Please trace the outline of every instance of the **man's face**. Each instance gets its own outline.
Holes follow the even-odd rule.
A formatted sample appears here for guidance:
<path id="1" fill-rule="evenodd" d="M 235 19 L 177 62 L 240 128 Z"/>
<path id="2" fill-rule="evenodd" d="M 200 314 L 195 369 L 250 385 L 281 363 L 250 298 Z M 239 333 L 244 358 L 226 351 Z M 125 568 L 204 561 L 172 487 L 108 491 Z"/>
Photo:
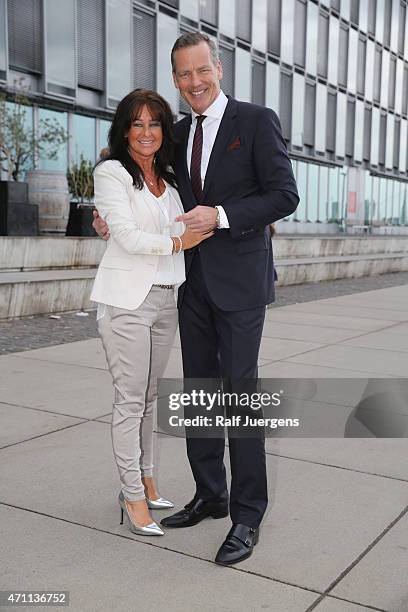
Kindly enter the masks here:
<path id="1" fill-rule="evenodd" d="M 179 90 L 181 95 L 197 114 L 203 114 L 206 110 L 218 96 L 220 89 L 220 80 L 222 77 L 222 67 L 219 60 L 215 66 L 211 57 L 210 49 L 207 42 L 203 41 L 198 44 L 193 46 L 179 49 L 174 54 L 175 69 L 173 73 L 174 84 Z"/>

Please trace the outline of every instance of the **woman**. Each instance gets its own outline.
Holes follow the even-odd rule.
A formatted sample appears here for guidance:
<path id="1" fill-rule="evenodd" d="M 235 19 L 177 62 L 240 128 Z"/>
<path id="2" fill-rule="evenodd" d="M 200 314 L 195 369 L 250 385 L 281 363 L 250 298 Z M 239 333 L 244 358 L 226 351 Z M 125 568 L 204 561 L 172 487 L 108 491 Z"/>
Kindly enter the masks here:
<path id="1" fill-rule="evenodd" d="M 172 115 L 168 103 L 154 91 L 137 89 L 126 96 L 118 105 L 109 134 L 109 154 L 98 163 L 94 171 L 95 203 L 100 215 L 106 219 L 110 229 L 110 238 L 95 279 L 91 299 L 98 304 L 98 330 L 101 336 L 114 386 L 114 398 L 112 420 L 112 440 L 114 456 L 118 467 L 121 487 L 119 498 L 122 524 L 125 512 L 132 532 L 143 535 L 164 535 L 164 531 L 151 519 L 150 508 L 172 508 L 173 504 L 159 496 L 153 477 L 153 412 L 157 397 L 157 379 L 163 375 L 170 353 L 177 325 L 176 291 L 185 278 L 183 250 L 191 248 L 213 235 L 194 233 L 173 220 L 183 212 L 170 164 L 173 150 Z"/>

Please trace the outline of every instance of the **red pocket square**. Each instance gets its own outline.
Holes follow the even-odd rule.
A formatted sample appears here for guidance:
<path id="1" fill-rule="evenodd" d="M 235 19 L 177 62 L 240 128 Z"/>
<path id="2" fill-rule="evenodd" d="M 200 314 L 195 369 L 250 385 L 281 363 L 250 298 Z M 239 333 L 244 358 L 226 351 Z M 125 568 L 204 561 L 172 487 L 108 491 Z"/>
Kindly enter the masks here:
<path id="1" fill-rule="evenodd" d="M 239 137 L 237 137 L 227 148 L 228 151 L 237 149 L 241 146 L 241 142 Z"/>

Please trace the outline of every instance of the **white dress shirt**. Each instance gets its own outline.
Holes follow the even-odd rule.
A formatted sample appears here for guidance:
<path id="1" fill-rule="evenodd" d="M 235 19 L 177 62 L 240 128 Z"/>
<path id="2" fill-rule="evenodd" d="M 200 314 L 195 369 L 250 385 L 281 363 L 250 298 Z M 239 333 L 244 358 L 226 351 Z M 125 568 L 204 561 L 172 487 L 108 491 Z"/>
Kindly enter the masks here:
<path id="1" fill-rule="evenodd" d="M 220 124 L 224 114 L 225 109 L 229 100 L 221 90 L 219 94 L 212 104 L 204 112 L 205 118 L 202 123 L 203 131 L 203 142 L 201 164 L 201 178 L 203 187 L 211 153 L 214 145 Z M 187 148 L 187 165 L 190 174 L 191 159 L 193 140 L 197 124 L 196 118 L 199 115 L 192 110 L 192 117 Z M 225 228 L 229 228 L 229 224 L 227 216 L 222 206 L 218 205 L 215 207 L 219 210 L 220 216 L 220 229 Z"/>

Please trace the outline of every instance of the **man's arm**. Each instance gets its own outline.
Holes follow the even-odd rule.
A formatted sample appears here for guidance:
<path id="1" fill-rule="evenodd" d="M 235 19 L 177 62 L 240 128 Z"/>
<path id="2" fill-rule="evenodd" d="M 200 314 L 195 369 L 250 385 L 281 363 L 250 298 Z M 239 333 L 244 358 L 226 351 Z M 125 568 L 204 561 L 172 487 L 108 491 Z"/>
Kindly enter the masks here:
<path id="1" fill-rule="evenodd" d="M 259 190 L 255 193 L 243 198 L 237 198 L 233 196 L 219 203 L 224 208 L 230 227 L 231 237 L 236 238 L 281 219 L 293 213 L 296 209 L 299 202 L 299 198 L 290 160 L 288 156 L 285 142 L 282 136 L 280 124 L 278 117 L 271 109 L 264 109 L 263 113 L 259 113 L 254 137 L 253 154 L 253 164 L 259 184 Z"/>

